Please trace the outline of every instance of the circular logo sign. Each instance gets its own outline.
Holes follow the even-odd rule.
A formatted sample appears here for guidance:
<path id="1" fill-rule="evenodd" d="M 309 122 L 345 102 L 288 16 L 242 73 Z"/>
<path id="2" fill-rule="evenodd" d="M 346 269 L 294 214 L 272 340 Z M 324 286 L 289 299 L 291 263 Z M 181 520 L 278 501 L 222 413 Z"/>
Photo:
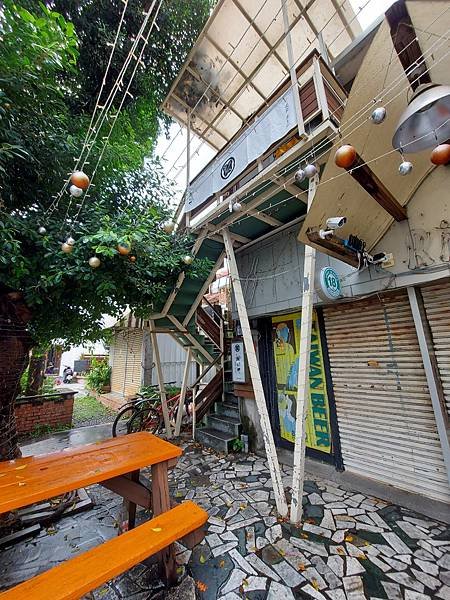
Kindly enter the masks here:
<path id="1" fill-rule="evenodd" d="M 341 295 L 341 289 L 340 278 L 337 272 L 333 268 L 329 267 L 323 267 L 320 272 L 320 289 L 322 293 L 327 299 L 334 300 L 338 299 Z"/>
<path id="2" fill-rule="evenodd" d="M 222 179 L 226 179 L 230 176 L 233 171 L 235 167 L 235 161 L 234 157 L 229 157 L 222 166 L 221 171 L 221 175 Z"/>

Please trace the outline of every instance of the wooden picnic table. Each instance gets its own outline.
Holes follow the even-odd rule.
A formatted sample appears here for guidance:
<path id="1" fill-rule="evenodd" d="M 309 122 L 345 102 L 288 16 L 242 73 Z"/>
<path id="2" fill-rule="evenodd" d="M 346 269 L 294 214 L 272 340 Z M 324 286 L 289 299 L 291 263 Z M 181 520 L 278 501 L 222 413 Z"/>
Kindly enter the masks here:
<path id="1" fill-rule="evenodd" d="M 132 529 L 135 525 L 136 504 L 151 509 L 155 517 L 171 509 L 168 484 L 168 469 L 175 464 L 182 452 L 180 448 L 147 432 L 139 432 L 50 454 L 27 457 L 0 463 L 0 513 L 11 511 L 92 484 L 99 484 L 123 496 L 128 528 Z M 175 572 L 175 562 L 173 546 L 171 545 L 160 552 L 159 556 L 163 569 L 163 575 L 168 581 L 173 580 Z M 140 481 L 139 474 L 143 467 L 151 467 L 151 491 Z"/>

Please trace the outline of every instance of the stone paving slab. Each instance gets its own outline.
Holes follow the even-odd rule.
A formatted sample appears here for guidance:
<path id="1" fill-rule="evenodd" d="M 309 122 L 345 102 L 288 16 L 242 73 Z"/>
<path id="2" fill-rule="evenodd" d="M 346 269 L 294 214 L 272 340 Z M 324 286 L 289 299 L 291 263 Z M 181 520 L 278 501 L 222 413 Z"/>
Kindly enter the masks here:
<path id="1" fill-rule="evenodd" d="M 443 524 L 382 500 L 342 489 L 322 480 L 309 480 L 305 483 L 303 528 L 298 529 L 277 517 L 266 460 L 252 455 L 220 456 L 195 445 L 187 445 L 177 466 L 170 475 L 171 494 L 180 501 L 190 497 L 210 513 L 205 540 L 191 551 L 176 544 L 179 579 L 187 575 L 193 578 L 179 590 L 178 597 L 187 600 L 196 597 L 203 600 L 288 600 L 306 598 L 321 600 L 430 600 L 434 598 L 450 600 L 450 528 Z M 121 499 L 97 485 L 88 489 L 96 506 L 86 513 L 63 519 L 49 531 L 1 552 L 2 574 L 0 578 L 0 589 L 7 588 L 116 535 Z M 93 600 L 145 600 L 167 598 L 167 592 L 158 578 L 155 566 L 139 565 L 93 593 Z M 283 466 L 283 478 L 287 483 L 292 475 L 291 467 Z M 138 512 L 138 519 L 147 520 L 150 515 L 142 510 Z"/>

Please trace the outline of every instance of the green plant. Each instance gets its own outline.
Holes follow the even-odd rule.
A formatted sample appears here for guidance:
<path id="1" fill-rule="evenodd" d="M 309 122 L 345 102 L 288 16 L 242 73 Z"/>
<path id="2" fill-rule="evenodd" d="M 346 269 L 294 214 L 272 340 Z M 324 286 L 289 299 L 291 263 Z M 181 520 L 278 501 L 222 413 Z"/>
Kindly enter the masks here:
<path id="1" fill-rule="evenodd" d="M 110 384 L 111 368 L 106 361 L 100 361 L 94 358 L 91 364 L 91 368 L 86 378 L 86 383 L 88 388 L 95 391 L 99 393 L 106 387 Z"/>
<path id="2" fill-rule="evenodd" d="M 244 442 L 238 438 L 237 438 L 233 440 L 231 444 L 232 448 L 232 451 L 236 453 L 241 452 L 244 448 Z"/>

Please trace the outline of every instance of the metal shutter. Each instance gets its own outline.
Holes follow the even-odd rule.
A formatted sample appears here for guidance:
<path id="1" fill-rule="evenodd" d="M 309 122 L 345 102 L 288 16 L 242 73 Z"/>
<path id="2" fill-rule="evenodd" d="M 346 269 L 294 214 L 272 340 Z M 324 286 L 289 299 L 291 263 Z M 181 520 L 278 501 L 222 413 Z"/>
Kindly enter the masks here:
<path id="1" fill-rule="evenodd" d="M 443 501 L 450 501 L 450 492 L 413 320 L 406 289 L 368 299 L 334 305 L 323 309 L 344 464 L 347 470 L 396 487 Z"/>
<path id="2" fill-rule="evenodd" d="M 432 339 L 439 371 L 443 387 L 448 414 L 450 415 L 450 280 L 445 280 L 430 286 L 421 288 L 426 314 L 431 329 Z"/>
<path id="3" fill-rule="evenodd" d="M 113 345 L 113 353 L 111 385 L 111 391 L 128 397 L 133 395 L 141 388 L 142 370 L 142 356 L 143 330 L 138 330 L 130 329 L 116 332 Z"/>

